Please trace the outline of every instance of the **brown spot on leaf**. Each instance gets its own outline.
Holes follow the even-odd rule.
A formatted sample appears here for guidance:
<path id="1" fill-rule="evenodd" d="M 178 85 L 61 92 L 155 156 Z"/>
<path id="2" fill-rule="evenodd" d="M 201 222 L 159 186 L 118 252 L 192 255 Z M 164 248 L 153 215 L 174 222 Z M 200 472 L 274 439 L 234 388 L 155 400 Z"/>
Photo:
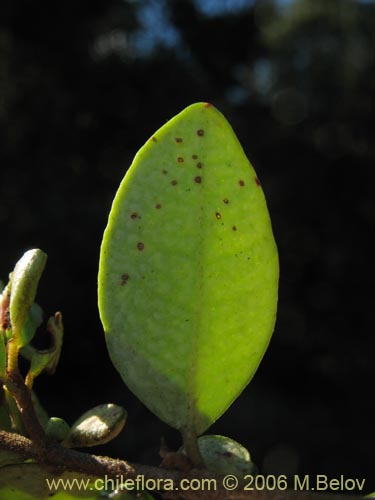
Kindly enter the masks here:
<path id="1" fill-rule="evenodd" d="M 157 142 L 157 138 L 154 136 L 153 135 L 152 140 L 153 142 Z"/>
<path id="2" fill-rule="evenodd" d="M 204 136 L 204 131 L 203 129 L 199 129 L 198 131 L 197 129 L 197 135 L 201 137 Z"/>
<path id="3" fill-rule="evenodd" d="M 179 137 L 177 138 L 175 138 L 176 143 L 182 143 L 183 141 L 183 139 Z"/>
<path id="4" fill-rule="evenodd" d="M 194 179 L 195 182 L 197 183 L 201 183 L 202 181 L 202 180 L 201 176 L 196 176 Z"/>
<path id="5" fill-rule="evenodd" d="M 124 286 L 127 282 L 129 278 L 129 275 L 127 273 L 123 273 L 121 276 L 121 286 Z"/>
<path id="6" fill-rule="evenodd" d="M 144 243 L 142 242 L 138 242 L 137 244 L 137 248 L 139 251 L 143 251 L 144 249 Z"/>
<path id="7" fill-rule="evenodd" d="M 177 186 L 177 180 L 172 180 L 171 183 L 171 185 L 175 186 L 176 184 Z"/>
<path id="8" fill-rule="evenodd" d="M 165 176 L 168 172 L 167 170 L 162 170 L 162 172 Z"/>
<path id="9" fill-rule="evenodd" d="M 199 157 L 195 154 L 193 154 L 192 156 L 192 160 L 193 158 L 194 160 L 198 158 Z"/>
<path id="10" fill-rule="evenodd" d="M 226 198 L 224 198 L 223 201 L 226 205 L 227 204 L 229 203 L 229 200 Z"/>
<path id="11" fill-rule="evenodd" d="M 161 209 L 162 205 L 159 203 L 155 205 L 156 210 L 157 209 Z"/>
<path id="12" fill-rule="evenodd" d="M 238 182 L 241 187 L 243 187 L 245 184 L 246 183 L 242 180 L 239 180 Z"/>
<path id="13" fill-rule="evenodd" d="M 178 157 L 177 160 L 179 163 L 183 163 L 184 162 L 184 158 L 182 157 Z"/>
<path id="14" fill-rule="evenodd" d="M 132 212 L 130 216 L 132 220 L 139 218 L 139 216 L 137 212 Z"/>
<path id="15" fill-rule="evenodd" d="M 232 453 L 228 451 L 224 451 L 226 452 L 222 452 L 222 456 L 225 457 L 229 458 L 232 457 Z"/>
<path id="16" fill-rule="evenodd" d="M 261 184 L 258 178 L 256 176 L 255 178 L 255 182 L 257 186 L 260 186 Z"/>
<path id="17" fill-rule="evenodd" d="M 197 163 L 197 168 L 201 169 L 203 166 L 204 165 L 200 162 Z"/>
<path id="18" fill-rule="evenodd" d="M 234 224 L 232 227 L 233 232 L 234 231 L 238 230 L 237 229 L 237 228 Z"/>
<path id="19" fill-rule="evenodd" d="M 209 108 L 212 107 L 212 104 L 208 102 L 206 102 L 204 106 L 205 108 Z"/>
<path id="20" fill-rule="evenodd" d="M 221 214 L 218 212 L 217 211 L 215 215 L 217 219 L 221 219 Z"/>

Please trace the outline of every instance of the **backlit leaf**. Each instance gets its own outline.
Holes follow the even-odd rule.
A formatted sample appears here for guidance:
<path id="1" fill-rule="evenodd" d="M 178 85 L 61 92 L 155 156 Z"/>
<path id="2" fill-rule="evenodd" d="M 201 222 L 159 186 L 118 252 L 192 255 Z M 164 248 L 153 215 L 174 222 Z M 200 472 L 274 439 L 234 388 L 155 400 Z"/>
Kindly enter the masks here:
<path id="1" fill-rule="evenodd" d="M 113 404 L 102 404 L 91 409 L 84 413 L 72 426 L 63 443 L 64 446 L 71 447 L 89 447 L 104 444 L 116 437 L 121 431 L 126 423 L 127 413 L 125 409 L 120 406 Z"/>
<path id="2" fill-rule="evenodd" d="M 187 108 L 157 131 L 138 152 L 115 197 L 102 243 L 99 273 L 99 308 L 111 359 L 129 388 L 160 418 L 182 432 L 199 434 L 208 428 L 228 407 L 252 378 L 268 345 L 274 327 L 277 303 L 278 257 L 264 195 L 258 179 L 230 125 L 219 111 L 209 104 L 197 103 Z"/>
<path id="3" fill-rule="evenodd" d="M 205 435 L 198 438 L 198 445 L 206 467 L 210 470 L 218 474 L 235 474 L 243 477 L 248 474 L 253 474 L 256 470 L 255 464 L 251 461 L 251 457 L 249 451 L 236 441 L 227 437 L 219 435 Z"/>
<path id="4" fill-rule="evenodd" d="M 17 263 L 12 274 L 11 281 L 10 314 L 11 322 L 12 326 L 15 331 L 14 334 L 20 335 L 23 326 L 26 320 L 31 305 L 34 301 L 39 281 L 44 269 L 47 259 L 47 255 L 39 249 L 34 249 L 26 252 Z M 25 339 L 16 338 L 20 345 L 25 345 Z"/>

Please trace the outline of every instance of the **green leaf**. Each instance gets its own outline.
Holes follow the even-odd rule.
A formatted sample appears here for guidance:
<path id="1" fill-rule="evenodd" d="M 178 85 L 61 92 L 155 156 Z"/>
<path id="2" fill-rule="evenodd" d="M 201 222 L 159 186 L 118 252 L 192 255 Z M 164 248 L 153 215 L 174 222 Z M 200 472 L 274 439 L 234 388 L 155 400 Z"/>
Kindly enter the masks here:
<path id="1" fill-rule="evenodd" d="M 21 334 L 21 330 L 26 320 L 31 305 L 34 301 L 39 281 L 44 269 L 47 259 L 47 255 L 39 249 L 28 250 L 17 263 L 12 274 L 11 283 L 10 314 L 12 327 L 14 331 L 13 336 Z M 21 345 L 27 344 L 27 339 L 17 338 Z"/>
<path id="2" fill-rule="evenodd" d="M 51 417 L 48 421 L 45 430 L 46 434 L 48 438 L 58 442 L 62 442 L 68 435 L 70 430 L 69 426 L 65 420 L 59 417 Z"/>
<path id="3" fill-rule="evenodd" d="M 19 409 L 14 398 L 7 387 L 4 384 L 3 388 L 4 394 L 4 405 L 7 411 L 10 418 L 11 423 L 12 431 L 16 432 L 22 435 L 27 435 L 26 432 L 20 410 Z"/>
<path id="4" fill-rule="evenodd" d="M 198 446 L 206 467 L 210 470 L 218 474 L 235 474 L 242 477 L 247 474 L 253 474 L 256 470 L 255 464 L 251 461 L 251 457 L 249 451 L 236 441 L 227 437 L 219 435 L 205 435 L 198 438 Z"/>
<path id="5" fill-rule="evenodd" d="M 264 195 L 257 177 L 230 125 L 219 111 L 209 104 L 197 103 L 187 108 L 156 132 L 137 154 L 116 195 L 102 242 L 99 271 L 99 308 L 111 359 L 129 388 L 160 418 L 186 434 L 201 434 L 223 413 L 253 377 L 267 347 L 274 327 L 277 306 L 278 256 Z"/>
<path id="6" fill-rule="evenodd" d="M 104 444 L 116 437 L 121 431 L 126 423 L 127 413 L 125 409 L 120 406 L 113 404 L 102 404 L 91 409 L 83 414 L 72 426 L 68 435 L 62 445 L 68 447 L 89 447 Z"/>
<path id="7" fill-rule="evenodd" d="M 22 463 L 24 464 L 10 465 L 1 468 L 0 473 L 0 498 L 12 500 L 42 500 L 51 498 L 51 493 L 55 493 L 52 498 L 62 500 L 71 500 L 83 498 L 90 500 L 94 500 L 100 498 L 94 486 L 95 478 L 81 474 L 65 472 L 60 475 L 55 475 L 35 463 Z M 51 486 L 51 481 L 60 479 L 63 481 L 71 481 L 72 488 L 67 487 L 64 491 L 60 483 L 57 491 L 53 488 L 48 488 L 48 481 Z"/>
<path id="8" fill-rule="evenodd" d="M 32 383 L 35 378 L 40 375 L 43 371 L 47 371 L 47 373 L 52 374 L 55 372 L 60 357 L 63 341 L 63 326 L 62 315 L 60 312 L 56 312 L 54 316 L 50 317 L 47 323 L 47 330 L 51 336 L 52 343 L 50 348 L 45 350 L 38 350 L 30 345 L 26 345 L 21 351 L 21 355 L 30 361 L 30 369 L 26 379 L 26 381 L 32 388 Z"/>
<path id="9" fill-rule="evenodd" d="M 43 320 L 43 311 L 41 307 L 36 303 L 32 303 L 30 307 L 29 311 L 24 324 L 22 328 L 21 338 L 22 346 L 29 344 L 33 338 L 35 334 L 38 327 L 42 324 Z"/>

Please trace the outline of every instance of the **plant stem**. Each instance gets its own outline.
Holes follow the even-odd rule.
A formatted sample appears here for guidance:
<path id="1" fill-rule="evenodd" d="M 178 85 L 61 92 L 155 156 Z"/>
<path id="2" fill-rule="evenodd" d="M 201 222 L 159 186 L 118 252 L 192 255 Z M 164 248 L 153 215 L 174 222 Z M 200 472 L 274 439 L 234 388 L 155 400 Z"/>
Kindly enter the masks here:
<path id="1" fill-rule="evenodd" d="M 189 430 L 185 430 L 182 434 L 183 441 L 183 445 L 186 453 L 196 468 L 200 469 L 205 467 L 203 459 L 198 446 L 197 437 L 193 431 Z"/>
<path id="2" fill-rule="evenodd" d="M 32 441 L 22 436 L 0 430 L 0 449 L 5 449 L 17 453 L 25 458 L 32 458 L 47 466 L 52 466 L 73 472 L 77 472 L 100 478 L 108 477 L 117 480 L 136 479 L 140 477 L 146 480 L 153 480 L 158 482 L 157 491 L 163 491 L 163 486 L 166 481 L 173 482 L 174 489 L 170 491 L 164 491 L 164 496 L 170 499 L 203 500 L 358 500 L 363 497 L 345 494 L 318 493 L 309 491 L 288 490 L 282 491 L 276 490 L 245 490 L 246 483 L 240 482 L 238 488 L 232 491 L 226 490 L 223 485 L 223 477 L 211 474 L 207 471 L 201 471 L 193 470 L 189 473 L 132 463 L 107 457 L 92 455 L 65 448 L 59 445 L 49 444 L 43 456 L 39 456 Z M 194 479 L 196 484 L 196 480 L 200 480 L 203 486 L 203 480 L 210 479 L 212 487 L 199 489 L 193 488 L 186 488 L 186 479 Z M 166 487 L 165 490 L 171 489 Z"/>
<path id="3" fill-rule="evenodd" d="M 15 400 L 17 404 L 23 423 L 28 434 L 32 440 L 40 455 L 43 454 L 46 444 L 46 437 L 43 429 L 36 415 L 32 401 L 30 389 L 27 387 L 18 367 L 18 361 L 19 347 L 11 338 L 7 345 L 7 379 L 5 382 L 6 387 Z"/>
<path id="4" fill-rule="evenodd" d="M 15 343 L 13 339 L 10 339 L 7 344 L 7 370 L 8 374 L 10 373 L 14 373 L 18 371 L 18 363 L 19 347 L 16 342 Z"/>
<path id="5" fill-rule="evenodd" d="M 43 429 L 36 415 L 31 396 L 31 391 L 26 386 L 23 379 L 18 370 L 18 373 L 8 373 L 8 379 L 6 383 L 8 389 L 16 401 L 23 423 L 28 434 L 32 440 L 35 446 L 42 455 L 46 445 L 46 437 Z"/>
<path id="6" fill-rule="evenodd" d="M 16 432 L 20 433 L 22 435 L 26 435 L 26 430 L 17 404 L 13 396 L 6 385 L 4 385 L 4 395 L 6 402 L 8 406 L 9 414 L 11 419 L 12 425 Z"/>

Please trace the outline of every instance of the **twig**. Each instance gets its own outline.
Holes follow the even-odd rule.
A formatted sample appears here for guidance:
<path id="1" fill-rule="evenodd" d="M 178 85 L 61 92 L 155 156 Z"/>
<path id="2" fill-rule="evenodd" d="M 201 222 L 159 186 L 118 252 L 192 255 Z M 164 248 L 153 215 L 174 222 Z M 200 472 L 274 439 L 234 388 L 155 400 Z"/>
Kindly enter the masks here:
<path id="1" fill-rule="evenodd" d="M 7 379 L 4 381 L 7 388 L 16 401 L 25 428 L 30 437 L 41 454 L 43 454 L 46 443 L 46 438 L 45 433 L 36 415 L 33 403 L 31 397 L 31 390 L 27 387 L 23 378 L 19 370 L 18 362 L 19 346 L 13 337 L 7 342 Z"/>
<path id="2" fill-rule="evenodd" d="M 151 466 L 136 464 L 103 456 L 96 456 L 63 447 L 57 444 L 48 444 L 43 457 L 41 459 L 40 454 L 31 440 L 16 434 L 0 431 L 0 448 L 15 452 L 25 458 L 33 458 L 43 465 L 55 467 L 74 472 L 86 474 L 93 477 L 119 479 L 123 482 L 128 479 L 135 479 L 142 476 L 145 480 L 156 480 L 160 485 L 173 483 L 174 491 L 164 491 L 164 497 L 171 499 L 198 500 L 308 500 L 359 500 L 360 496 L 322 494 L 308 491 L 276 491 L 262 490 L 244 491 L 242 484 L 234 491 L 228 491 L 224 489 L 221 476 L 215 476 L 206 471 L 194 469 L 187 473 L 174 470 L 169 470 Z M 199 480 L 212 479 L 210 490 L 201 489 L 197 491 L 193 489 L 184 489 L 186 479 L 195 479 Z M 163 485 L 159 488 L 163 492 Z"/>
<path id="3" fill-rule="evenodd" d="M 319 494 L 308 491 L 294 491 L 244 490 L 245 485 L 240 483 L 234 491 L 225 490 L 222 476 L 214 475 L 203 469 L 193 469 L 187 472 L 137 464 L 102 456 L 97 456 L 66 448 L 56 443 L 48 441 L 44 431 L 36 415 L 29 388 L 26 384 L 18 368 L 18 352 L 9 340 L 8 345 L 8 361 L 6 386 L 14 398 L 20 411 L 23 422 L 30 439 L 21 435 L 0 430 L 0 449 L 11 451 L 26 459 L 32 459 L 46 468 L 54 468 L 58 471 L 65 470 L 72 472 L 81 473 L 97 478 L 108 478 L 123 482 L 129 479 L 155 480 L 157 485 L 156 489 L 164 494 L 165 498 L 191 500 L 342 500 L 359 500 L 357 496 Z M 195 436 L 184 434 L 184 441 L 185 449 L 198 467 L 203 464 Z M 186 480 L 190 481 L 193 479 L 198 480 L 195 485 L 203 485 L 199 489 L 191 487 L 186 490 Z M 210 488 L 203 488 L 204 484 L 209 484 Z M 203 479 L 211 481 L 205 483 Z"/>
<path id="4" fill-rule="evenodd" d="M 46 443 L 46 437 L 43 429 L 36 415 L 33 403 L 32 402 L 30 389 L 26 386 L 24 380 L 19 372 L 18 365 L 14 365 L 10 371 L 8 368 L 7 379 L 5 383 L 9 391 L 14 398 L 16 402 L 22 418 L 22 420 L 26 430 L 40 454 L 43 454 Z"/>

